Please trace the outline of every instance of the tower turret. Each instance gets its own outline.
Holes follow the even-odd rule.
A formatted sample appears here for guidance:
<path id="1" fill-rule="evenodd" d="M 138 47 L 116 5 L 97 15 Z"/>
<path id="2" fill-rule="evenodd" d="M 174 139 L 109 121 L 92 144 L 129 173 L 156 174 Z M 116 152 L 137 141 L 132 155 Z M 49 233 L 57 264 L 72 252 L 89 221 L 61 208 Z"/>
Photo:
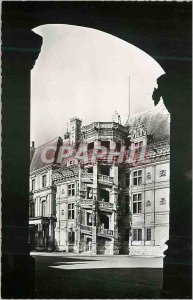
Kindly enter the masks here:
<path id="1" fill-rule="evenodd" d="M 74 146 L 75 147 L 76 147 L 79 141 L 81 132 L 81 128 L 82 120 L 76 117 L 75 117 L 71 119 L 70 120 L 70 144 Z"/>

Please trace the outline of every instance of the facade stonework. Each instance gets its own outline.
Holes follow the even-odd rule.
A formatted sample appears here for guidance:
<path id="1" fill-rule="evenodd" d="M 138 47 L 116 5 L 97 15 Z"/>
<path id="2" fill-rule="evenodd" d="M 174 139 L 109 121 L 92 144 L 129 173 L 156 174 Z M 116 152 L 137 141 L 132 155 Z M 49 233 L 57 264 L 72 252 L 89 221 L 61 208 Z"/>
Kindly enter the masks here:
<path id="1" fill-rule="evenodd" d="M 66 132 L 63 139 L 58 138 L 34 150 L 31 163 L 30 184 L 30 241 L 33 249 L 48 251 L 61 251 L 79 253 L 84 252 L 92 254 L 99 254 L 162 255 L 166 248 L 165 244 L 169 235 L 169 163 L 170 157 L 169 132 L 170 116 L 166 109 L 161 106 L 154 110 L 136 115 L 129 118 L 125 126 L 121 125 L 120 117 L 116 112 L 113 118 L 113 122 L 94 122 L 86 126 L 82 126 L 81 121 L 77 118 L 70 119 L 70 132 Z M 56 154 L 51 163 L 41 163 L 42 152 L 45 147 L 54 146 L 58 154 L 60 146 L 70 145 L 79 157 L 72 155 L 59 161 Z M 83 144 L 87 151 L 80 154 L 78 150 Z M 119 153 L 124 150 L 123 158 Z M 99 155 L 106 148 L 106 153 Z M 86 155 L 87 159 L 81 160 Z"/>

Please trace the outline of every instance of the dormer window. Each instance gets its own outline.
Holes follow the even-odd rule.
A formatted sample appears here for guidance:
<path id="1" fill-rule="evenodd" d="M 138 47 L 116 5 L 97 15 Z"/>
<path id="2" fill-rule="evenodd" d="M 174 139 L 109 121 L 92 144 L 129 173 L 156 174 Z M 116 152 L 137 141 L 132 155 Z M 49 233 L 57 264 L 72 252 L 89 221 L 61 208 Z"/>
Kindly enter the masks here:
<path id="1" fill-rule="evenodd" d="M 130 132 L 131 142 L 131 148 L 134 149 L 141 149 L 141 148 L 146 146 L 147 144 L 147 131 L 142 123 L 143 122 L 138 121 L 134 126 Z"/>
<path id="2" fill-rule="evenodd" d="M 143 145 L 143 141 L 138 141 L 140 142 L 135 142 L 134 145 L 135 149 L 141 148 Z"/>
<path id="3" fill-rule="evenodd" d="M 74 165 L 73 164 L 73 160 L 68 160 L 67 165 L 68 166 Z"/>
<path id="4" fill-rule="evenodd" d="M 35 179 L 32 179 L 31 184 L 31 189 L 32 191 L 35 190 Z"/>
<path id="5" fill-rule="evenodd" d="M 42 187 L 46 187 L 46 175 L 43 175 L 42 178 Z"/>

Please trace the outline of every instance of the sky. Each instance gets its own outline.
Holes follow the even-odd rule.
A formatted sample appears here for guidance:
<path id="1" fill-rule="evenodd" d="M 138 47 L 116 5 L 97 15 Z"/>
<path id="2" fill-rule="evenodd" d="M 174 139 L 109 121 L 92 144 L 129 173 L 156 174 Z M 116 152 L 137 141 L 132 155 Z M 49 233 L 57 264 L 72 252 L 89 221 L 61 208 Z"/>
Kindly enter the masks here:
<path id="1" fill-rule="evenodd" d="M 157 85 L 156 81 L 164 72 L 160 65 L 148 54 L 136 47 L 114 36 L 98 30 L 82 27 L 70 25 L 49 24 L 38 27 L 32 30 L 43 37 L 43 44 L 39 56 L 31 73 L 31 140 L 35 141 L 36 147 L 58 136 L 63 137 L 71 118 L 76 117 L 82 119 L 82 124 L 87 125 L 95 121 L 107 121 L 111 122 L 115 110 L 121 115 L 121 122 L 124 126 L 130 111 L 130 115 L 149 110 L 153 108 L 152 92 Z M 129 107 L 129 94 L 130 96 L 130 110 Z"/>

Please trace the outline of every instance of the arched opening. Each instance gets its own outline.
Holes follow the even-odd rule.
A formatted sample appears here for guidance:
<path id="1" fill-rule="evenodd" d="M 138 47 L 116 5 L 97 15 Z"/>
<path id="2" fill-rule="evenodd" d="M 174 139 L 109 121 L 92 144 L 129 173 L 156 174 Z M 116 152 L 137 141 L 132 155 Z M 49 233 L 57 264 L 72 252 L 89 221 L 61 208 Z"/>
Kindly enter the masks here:
<path id="1" fill-rule="evenodd" d="M 109 218 L 112 213 L 111 208 L 116 206 L 116 196 L 112 182 L 118 186 L 117 194 L 121 197 L 122 209 L 119 213 L 115 208 L 115 220 L 119 214 L 122 221 L 123 226 L 119 226 L 119 222 L 113 221 L 110 227 L 114 233 L 118 227 L 119 236 L 124 236 L 124 232 L 130 230 L 130 239 L 126 242 L 116 236 L 118 250 L 111 254 L 124 253 L 134 255 L 162 255 L 166 248 L 165 243 L 169 237 L 169 113 L 162 102 L 155 110 L 152 95 L 157 85 L 157 78 L 165 73 L 155 60 L 138 48 L 116 37 L 101 31 L 86 27 L 57 24 L 48 24 L 32 30 L 43 37 L 43 43 L 41 52 L 32 72 L 31 91 L 31 139 L 36 141 L 37 149 L 43 144 L 55 136 L 67 137 L 64 131 L 64 123 L 67 123 L 69 142 L 76 146 L 84 142 L 91 156 L 97 144 L 107 150 L 107 155 L 112 152 L 112 146 L 115 142 L 117 152 L 121 153 L 123 145 L 128 145 L 127 150 L 128 157 L 117 169 L 118 179 L 113 166 L 106 162 L 99 162 L 95 173 L 92 166 L 82 167 L 87 180 L 79 181 L 80 189 L 86 189 L 87 193 L 83 196 L 84 204 L 88 203 L 92 208 L 93 190 L 97 188 L 97 209 L 95 218 L 100 214 L 100 210 L 109 212 L 109 217 L 102 214 L 99 218 L 107 218 L 99 223 L 105 229 L 109 229 Z M 83 226 L 93 226 L 90 213 L 81 207 L 83 215 L 87 214 L 87 220 Z M 59 186 L 54 197 L 62 200 Z M 140 238 L 136 244 L 135 234 L 136 230 L 141 232 Z M 73 217 L 76 221 L 77 231 L 81 231 L 75 213 Z M 63 172 L 70 172 L 71 167 L 64 163 L 67 167 L 63 168 Z M 32 162 L 32 166 L 40 151 L 36 150 Z M 53 183 L 53 171 L 49 172 L 49 181 Z M 60 229 L 61 223 L 59 217 L 55 227 Z M 77 194 L 68 193 L 69 201 Z M 67 186 L 72 186 L 75 192 L 76 181 Z M 37 167 L 37 178 L 41 172 L 41 168 Z M 106 238 L 108 241 L 110 232 L 106 232 Z M 165 200 L 164 205 L 160 204 L 163 197 Z M 147 236 L 147 226 L 151 233 Z M 165 176 L 158 175 L 162 170 Z M 140 199 L 139 203 L 136 203 L 136 197 Z M 98 179 L 97 187 L 93 186 Z M 136 208 L 136 204 L 140 206 L 140 210 Z M 81 194 L 78 199 L 82 202 Z M 45 197 L 49 191 L 45 190 Z M 38 192 L 34 191 L 34 198 Z M 135 153 L 132 159 L 131 152 Z M 62 178 L 64 185 L 66 179 Z M 109 187 L 102 186 L 106 183 Z M 128 184 L 124 185 L 127 179 Z M 42 111 L 47 112 L 42 115 Z"/>

